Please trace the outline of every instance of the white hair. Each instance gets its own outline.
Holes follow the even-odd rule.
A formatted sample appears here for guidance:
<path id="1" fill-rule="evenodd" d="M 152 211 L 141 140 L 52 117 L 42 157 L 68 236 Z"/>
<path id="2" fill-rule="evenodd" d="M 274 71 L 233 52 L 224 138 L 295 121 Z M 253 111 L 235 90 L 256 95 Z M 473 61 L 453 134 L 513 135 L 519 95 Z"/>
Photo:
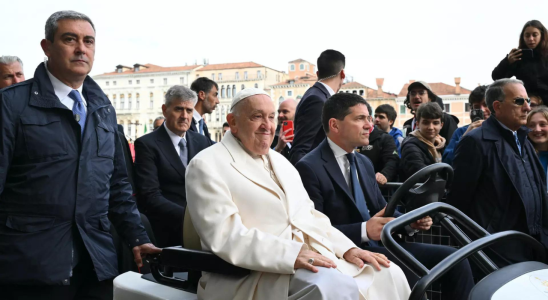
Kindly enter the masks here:
<path id="1" fill-rule="evenodd" d="M 180 100 L 184 102 L 192 102 L 193 106 L 195 106 L 197 102 L 197 94 L 189 88 L 181 85 L 175 85 L 170 88 L 166 93 L 165 98 L 165 105 L 168 106 L 176 99 Z"/>
<path id="2" fill-rule="evenodd" d="M 23 63 L 21 59 L 19 57 L 15 56 L 0 56 L 0 64 L 11 64 L 17 62 L 23 67 Z"/>

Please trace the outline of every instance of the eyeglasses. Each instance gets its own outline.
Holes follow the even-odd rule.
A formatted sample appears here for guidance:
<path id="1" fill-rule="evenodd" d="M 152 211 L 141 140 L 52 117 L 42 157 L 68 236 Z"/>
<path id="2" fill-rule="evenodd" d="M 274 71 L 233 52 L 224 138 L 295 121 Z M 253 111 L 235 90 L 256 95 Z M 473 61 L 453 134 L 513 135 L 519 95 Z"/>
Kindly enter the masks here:
<path id="1" fill-rule="evenodd" d="M 414 97 L 418 95 L 422 96 L 426 94 L 427 93 L 426 90 L 422 90 L 418 91 L 412 91 L 409 93 L 411 97 Z"/>
<path id="2" fill-rule="evenodd" d="M 531 102 L 530 98 L 516 98 L 512 100 L 513 103 L 518 106 L 523 106 L 526 101 L 529 105 Z"/>

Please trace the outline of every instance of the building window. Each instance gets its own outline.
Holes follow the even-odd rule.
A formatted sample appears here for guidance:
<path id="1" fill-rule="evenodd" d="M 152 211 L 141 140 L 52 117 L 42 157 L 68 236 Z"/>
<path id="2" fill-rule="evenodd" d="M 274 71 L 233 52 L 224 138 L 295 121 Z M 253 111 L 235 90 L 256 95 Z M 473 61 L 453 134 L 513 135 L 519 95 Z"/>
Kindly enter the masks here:
<path id="1" fill-rule="evenodd" d="M 214 82 L 215 78 L 215 73 L 212 73 L 211 76 L 211 78 Z"/>
<path id="2" fill-rule="evenodd" d="M 233 90 L 232 94 L 233 92 L 233 98 L 235 96 L 237 92 L 236 89 L 236 85 L 233 85 L 232 90 Z"/>
<path id="3" fill-rule="evenodd" d="M 245 85 L 243 83 L 241 86 L 241 90 L 245 89 Z"/>
<path id="4" fill-rule="evenodd" d="M 258 84 L 256 82 L 254 86 L 256 88 L 258 88 Z"/>
<path id="5" fill-rule="evenodd" d="M 470 104 L 469 103 L 465 103 L 465 112 L 470 112 L 471 111 Z"/>
<path id="6" fill-rule="evenodd" d="M 113 86 L 116 86 L 116 81 L 113 81 Z"/>
<path id="7" fill-rule="evenodd" d="M 289 97 L 293 96 L 293 91 L 287 91 L 287 96 Z"/>
<path id="8" fill-rule="evenodd" d="M 128 80 L 128 84 L 131 85 L 132 85 L 132 80 Z"/>
<path id="9" fill-rule="evenodd" d="M 404 105 L 400 105 L 400 114 L 405 114 L 406 112 L 406 106 Z"/>
<path id="10" fill-rule="evenodd" d="M 106 86 L 109 86 L 109 81 L 106 81 Z"/>
<path id="11" fill-rule="evenodd" d="M 225 89 L 224 84 L 221 88 L 221 98 L 225 98 Z"/>
<path id="12" fill-rule="evenodd" d="M 124 110 L 125 108 L 125 101 L 124 97 L 125 98 L 123 94 L 121 94 L 120 97 L 120 110 Z"/>
<path id="13" fill-rule="evenodd" d="M 238 80 L 239 80 L 239 72 L 236 72 L 235 75 L 235 79 Z"/>
<path id="14" fill-rule="evenodd" d="M 128 108 L 126 109 L 131 110 L 132 108 L 132 95 L 130 94 L 128 94 Z"/>
<path id="15" fill-rule="evenodd" d="M 140 84 L 140 80 L 136 80 L 136 84 L 139 85 Z"/>
<path id="16" fill-rule="evenodd" d="M 260 79 L 262 78 L 261 72 L 259 69 L 257 72 L 257 78 Z"/>
<path id="17" fill-rule="evenodd" d="M 221 81 L 222 81 L 222 73 L 218 73 L 218 80 Z"/>
<path id="18" fill-rule="evenodd" d="M 149 98 L 150 96 L 149 109 L 153 109 L 153 102 L 154 104 L 153 99 L 153 94 L 151 91 Z"/>
<path id="19" fill-rule="evenodd" d="M 290 68 L 291 71 L 295 71 L 295 66 L 296 65 L 292 64 L 291 63 Z"/>
<path id="20" fill-rule="evenodd" d="M 219 122 L 219 111 L 217 108 L 216 113 L 216 122 Z"/>
<path id="21" fill-rule="evenodd" d="M 167 86 L 168 82 L 167 78 L 164 78 L 163 80 L 165 86 L 166 84 Z"/>
<path id="22" fill-rule="evenodd" d="M 359 94 L 360 96 L 364 96 L 364 90 L 359 90 Z"/>
<path id="23" fill-rule="evenodd" d="M 298 100 L 302 99 L 302 95 L 298 95 L 296 98 L 296 100 Z"/>
<path id="24" fill-rule="evenodd" d="M 444 104 L 444 111 L 448 113 L 450 112 L 450 104 Z"/>
<path id="25" fill-rule="evenodd" d="M 352 91 L 353 94 L 357 94 L 357 91 L 355 90 Z"/>
<path id="26" fill-rule="evenodd" d="M 140 98 L 139 100 L 140 96 L 138 92 L 136 95 L 136 109 L 139 110 L 140 106 Z"/>
<path id="27" fill-rule="evenodd" d="M 112 97 L 113 101 L 113 107 L 116 108 L 116 97 L 115 93 Z"/>
<path id="28" fill-rule="evenodd" d="M 184 77 L 180 77 L 180 84 L 185 84 L 185 78 Z"/>
<path id="29" fill-rule="evenodd" d="M 279 100 L 280 103 L 284 101 L 284 97 L 282 95 L 281 97 L 280 95 Z"/>
<path id="30" fill-rule="evenodd" d="M 248 75 L 247 71 L 244 71 L 244 80 L 247 80 L 248 79 Z"/>
<path id="31" fill-rule="evenodd" d="M 299 67 L 300 70 L 303 71 L 305 70 L 304 65 L 302 62 Z"/>
<path id="32" fill-rule="evenodd" d="M 150 84 L 154 84 L 154 79 L 150 79 Z"/>
<path id="33" fill-rule="evenodd" d="M 227 98 L 232 98 L 232 94 L 231 91 L 232 91 L 229 85 L 227 87 Z"/>

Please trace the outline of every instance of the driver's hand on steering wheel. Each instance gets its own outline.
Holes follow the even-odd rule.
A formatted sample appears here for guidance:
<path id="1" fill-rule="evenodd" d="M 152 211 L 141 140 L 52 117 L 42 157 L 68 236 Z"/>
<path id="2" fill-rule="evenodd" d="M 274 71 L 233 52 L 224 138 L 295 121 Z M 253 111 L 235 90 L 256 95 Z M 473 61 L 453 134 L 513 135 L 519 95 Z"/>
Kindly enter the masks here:
<path id="1" fill-rule="evenodd" d="M 419 220 L 414 223 L 410 224 L 410 227 L 414 229 L 425 231 L 429 230 L 432 225 L 433 225 L 433 222 L 430 216 L 427 216 Z"/>
<path id="2" fill-rule="evenodd" d="M 367 235 L 370 240 L 378 241 L 382 238 L 380 238 L 382 230 L 385 224 L 395 219 L 394 217 L 383 217 L 385 212 L 386 207 L 385 207 L 367 221 L 366 226 Z"/>

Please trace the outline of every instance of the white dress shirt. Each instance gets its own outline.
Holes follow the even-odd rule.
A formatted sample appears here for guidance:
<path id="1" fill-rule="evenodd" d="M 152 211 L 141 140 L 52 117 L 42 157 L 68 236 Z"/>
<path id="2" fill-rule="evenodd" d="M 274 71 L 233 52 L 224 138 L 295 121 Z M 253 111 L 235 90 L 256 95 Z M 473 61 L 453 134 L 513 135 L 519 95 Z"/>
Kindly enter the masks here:
<path id="1" fill-rule="evenodd" d="M 333 96 L 335 93 L 331 87 L 324 83 L 320 81 L 318 82 L 320 83 L 326 88 L 330 95 L 331 96 Z"/>
<path id="2" fill-rule="evenodd" d="M 350 170 L 350 164 L 346 156 L 347 152 L 336 144 L 331 140 L 327 138 L 328 143 L 334 155 L 345 180 L 350 190 L 352 189 L 351 183 Z M 362 242 L 367 242 L 370 240 L 367 234 L 366 226 L 367 222 L 363 222 L 361 228 L 361 238 Z M 356 176 L 360 176 L 357 173 Z"/>
<path id="3" fill-rule="evenodd" d="M 50 73 L 47 67 L 47 63 L 45 64 L 48 76 L 52 84 L 55 93 L 58 98 L 62 104 L 66 106 L 68 109 L 72 111 L 75 102 L 76 101 L 69 97 L 69 93 L 74 89 L 72 87 L 68 86 L 62 82 Z M 87 113 L 87 103 L 85 98 L 82 92 L 83 86 L 82 84 L 80 87 L 76 89 L 79 92 L 86 111 Z"/>
<path id="4" fill-rule="evenodd" d="M 193 119 L 194 119 L 196 123 L 195 128 L 196 126 L 196 132 L 197 132 L 203 135 L 205 135 L 205 131 L 201 133 L 200 133 L 199 129 L 199 121 L 203 119 L 201 115 L 195 110 L 193 112 Z"/>
<path id="5" fill-rule="evenodd" d="M 186 132 L 184 133 L 182 137 L 174 133 L 166 126 L 165 121 L 163 125 L 164 126 L 173 144 L 178 155 L 180 156 L 180 148 L 179 144 L 181 140 L 181 139 L 185 139 L 186 142 Z"/>

